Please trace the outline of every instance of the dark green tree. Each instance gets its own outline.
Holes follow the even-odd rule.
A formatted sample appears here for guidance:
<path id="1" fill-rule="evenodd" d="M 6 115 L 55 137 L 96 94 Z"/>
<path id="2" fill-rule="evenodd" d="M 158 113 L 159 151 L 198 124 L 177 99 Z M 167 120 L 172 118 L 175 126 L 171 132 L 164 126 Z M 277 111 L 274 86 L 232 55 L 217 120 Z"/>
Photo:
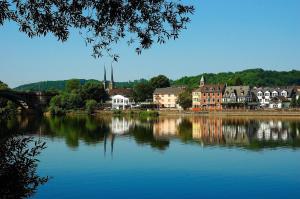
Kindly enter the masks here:
<path id="1" fill-rule="evenodd" d="M 107 92 L 105 90 L 102 83 L 98 82 L 91 81 L 86 83 L 82 86 L 80 93 L 83 100 L 90 100 L 92 99 L 97 101 L 98 102 L 105 102 L 108 98 Z"/>
<path id="2" fill-rule="evenodd" d="M 111 56 L 111 49 L 112 45 L 122 39 L 128 39 L 128 44 L 136 44 L 136 50 L 139 54 L 142 49 L 147 49 L 154 43 L 164 43 L 169 39 L 177 39 L 181 30 L 185 29 L 187 24 L 190 20 L 189 15 L 193 13 L 195 7 L 185 5 L 179 1 L 171 0 L 145 0 L 141 1 L 133 0 L 113 0 L 99 1 L 95 0 L 79 1 L 68 0 L 60 1 L 54 1 L 48 0 L 42 1 L 22 0 L 4 0 L 0 2 L 0 26 L 9 21 L 13 21 L 19 26 L 19 30 L 31 37 L 37 37 L 52 34 L 60 41 L 66 41 L 69 37 L 71 28 L 79 31 L 87 44 L 91 44 L 93 48 L 93 56 L 102 56 L 104 50 Z"/>
<path id="3" fill-rule="evenodd" d="M 153 88 L 150 83 L 147 82 L 143 82 L 138 84 L 134 87 L 133 92 L 133 97 L 136 102 L 142 102 L 147 100 L 148 99 L 152 99 L 153 92 Z"/>
<path id="4" fill-rule="evenodd" d="M 0 90 L 4 90 L 8 89 L 8 85 L 4 83 L 1 81 L 0 82 Z"/>
<path id="5" fill-rule="evenodd" d="M 240 77 L 236 77 L 236 78 L 234 82 L 235 87 L 236 86 L 240 86 L 244 84 L 243 83 Z"/>
<path id="6" fill-rule="evenodd" d="M 66 83 L 66 91 L 68 92 L 72 92 L 72 91 L 80 89 L 81 83 L 80 85 L 80 80 L 78 79 L 70 79 L 72 80 L 68 80 Z"/>
<path id="7" fill-rule="evenodd" d="M 150 81 L 151 86 L 155 89 L 156 88 L 160 88 L 169 87 L 170 85 L 170 81 L 166 76 L 162 75 L 158 75 L 158 76 L 151 78 Z"/>
<path id="8" fill-rule="evenodd" d="M 294 96 L 291 101 L 290 106 L 290 107 L 294 108 L 297 107 L 297 101 L 295 96 Z"/>
<path id="9" fill-rule="evenodd" d="M 181 93 L 178 98 L 177 103 L 185 110 L 191 107 L 192 107 L 192 97 L 191 93 L 186 91 L 186 92 Z"/>
<path id="10" fill-rule="evenodd" d="M 92 99 L 93 100 L 87 100 L 85 104 L 85 107 L 88 114 L 92 114 L 96 108 L 97 104 L 97 101 L 96 101 Z"/>

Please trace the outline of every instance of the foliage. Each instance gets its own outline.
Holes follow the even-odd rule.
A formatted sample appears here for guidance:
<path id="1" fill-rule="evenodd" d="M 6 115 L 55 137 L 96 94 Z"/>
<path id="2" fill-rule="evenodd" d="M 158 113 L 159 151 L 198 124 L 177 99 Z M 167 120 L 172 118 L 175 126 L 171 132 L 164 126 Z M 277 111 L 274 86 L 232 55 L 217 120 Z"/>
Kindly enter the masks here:
<path id="1" fill-rule="evenodd" d="M 82 1 L 31 1 L 27 0 L 21 1 L 5 0 L 0 2 L 0 27 L 6 21 L 13 21 L 17 23 L 20 31 L 26 33 L 30 38 L 34 37 L 45 36 L 51 33 L 60 41 L 65 41 L 69 38 L 70 32 L 70 28 L 78 30 L 85 39 L 86 44 L 91 44 L 93 48 L 93 55 L 96 57 L 102 56 L 104 51 L 116 59 L 118 57 L 111 55 L 112 44 L 116 43 L 122 39 L 128 38 L 128 44 L 137 44 L 136 52 L 140 53 L 142 49 L 150 48 L 155 41 L 160 44 L 164 43 L 169 39 L 177 39 L 181 30 L 185 29 L 187 24 L 190 20 L 189 15 L 193 13 L 195 7 L 184 5 L 180 1 L 164 0 L 160 0 L 152 1 L 148 0 L 142 1 L 136 1 L 132 0 L 128 1 L 121 0 L 117 1 L 98 1 L 94 0 Z"/>
<path id="2" fill-rule="evenodd" d="M 192 96 L 191 92 L 186 91 L 186 92 L 181 93 L 178 97 L 177 103 L 185 110 L 188 108 L 192 107 Z"/>
<path id="3" fill-rule="evenodd" d="M 26 198 L 32 196 L 36 191 L 38 186 L 44 184 L 48 181 L 48 177 L 39 177 L 37 174 L 38 159 L 36 158 L 41 152 L 45 148 L 45 142 L 38 141 L 34 141 L 33 138 L 27 137 L 10 137 L 5 139 L 1 139 L 0 148 L 0 192 L 1 198 Z"/>
<path id="4" fill-rule="evenodd" d="M 0 82 L 0 90 L 4 90 L 8 89 L 8 85 L 4 83 L 1 81 Z"/>
<path id="5" fill-rule="evenodd" d="M 199 84 L 202 74 L 205 79 L 205 83 L 209 84 L 222 83 L 226 83 L 229 85 L 233 85 L 237 82 L 234 81 L 239 78 L 242 80 L 243 85 L 258 86 L 283 86 L 296 85 L 300 85 L 300 71 L 296 70 L 286 71 L 276 71 L 264 70 L 259 68 L 257 69 L 250 69 L 237 72 L 224 72 L 215 74 L 211 73 L 206 73 L 200 74 L 196 76 L 186 77 L 181 78 L 172 82 L 173 85 L 183 85 L 187 86 L 191 88 L 195 88 L 199 86 Z"/>
<path id="6" fill-rule="evenodd" d="M 138 84 L 134 87 L 133 92 L 133 97 L 135 102 L 142 102 L 147 100 L 148 99 L 152 99 L 153 89 L 152 85 L 148 82 L 143 82 Z"/>
<path id="7" fill-rule="evenodd" d="M 82 87 L 80 91 L 81 98 L 84 100 L 92 99 L 98 102 L 105 102 L 108 98 L 108 96 L 102 84 L 98 82 L 90 81 L 88 82 L 86 82 Z"/>
<path id="8" fill-rule="evenodd" d="M 93 100 L 87 100 L 85 104 L 86 112 L 87 110 L 88 114 L 92 114 L 94 111 L 97 105 L 97 101 L 96 101 L 92 99 Z"/>
<path id="9" fill-rule="evenodd" d="M 150 81 L 151 86 L 155 89 L 156 88 L 160 88 L 169 87 L 170 85 L 170 81 L 166 76 L 162 75 L 158 75 L 158 76 L 151 78 Z"/>
<path id="10" fill-rule="evenodd" d="M 73 92 L 71 93 L 62 93 L 59 95 L 55 96 L 50 100 L 50 104 L 49 109 L 51 113 L 52 114 L 56 115 L 60 115 L 65 114 L 66 111 L 68 110 L 80 108 L 82 104 L 82 100 L 79 94 Z"/>
<path id="11" fill-rule="evenodd" d="M 66 91 L 68 92 L 72 92 L 72 91 L 80 89 L 80 80 L 78 79 L 71 79 L 70 81 L 69 79 L 66 83 Z"/>

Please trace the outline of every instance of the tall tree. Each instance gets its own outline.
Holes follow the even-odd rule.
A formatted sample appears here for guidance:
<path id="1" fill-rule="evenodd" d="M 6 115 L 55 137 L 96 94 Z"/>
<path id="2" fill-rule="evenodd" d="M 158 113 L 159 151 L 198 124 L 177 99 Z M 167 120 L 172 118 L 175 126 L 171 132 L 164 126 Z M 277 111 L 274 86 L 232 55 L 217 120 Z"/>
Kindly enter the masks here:
<path id="1" fill-rule="evenodd" d="M 136 52 L 140 53 L 142 49 L 147 49 L 155 42 L 160 43 L 164 43 L 169 39 L 177 39 L 181 30 L 185 29 L 187 24 L 190 20 L 189 15 L 194 12 L 194 7 L 185 5 L 179 0 L 106 0 L 105 1 L 89 0 L 82 1 L 76 0 L 46 0 L 42 1 L 22 0 L 2 0 L 0 3 L 0 26 L 7 21 L 13 21 L 17 23 L 20 31 L 26 33 L 29 37 L 44 36 L 51 33 L 61 41 L 65 41 L 69 38 L 70 32 L 70 28 L 79 30 L 84 39 L 87 44 L 91 44 L 93 48 L 93 56 L 102 56 L 104 51 L 111 55 L 112 44 L 117 42 L 121 39 L 126 38 L 129 44 L 136 44 Z M 117 55 L 113 57 L 117 60 Z"/>
<path id="2" fill-rule="evenodd" d="M 66 83 L 66 89 L 68 92 L 72 92 L 71 91 L 80 89 L 80 80 L 78 79 L 70 79 L 72 80 L 68 80 Z"/>
<path id="3" fill-rule="evenodd" d="M 169 87 L 170 85 L 170 81 L 166 76 L 162 75 L 158 75 L 158 76 L 151 78 L 150 81 L 151 86 L 155 89 L 156 88 L 160 88 Z"/>
<path id="4" fill-rule="evenodd" d="M 133 97 L 136 102 L 142 102 L 148 99 L 152 99 L 153 89 L 153 88 L 150 83 L 146 82 L 142 82 L 138 84 L 134 87 L 133 92 L 134 90 L 133 95 Z"/>
<path id="5" fill-rule="evenodd" d="M 184 91 L 186 92 L 184 92 L 179 95 L 177 103 L 185 110 L 191 107 L 192 107 L 192 96 L 190 92 Z"/>

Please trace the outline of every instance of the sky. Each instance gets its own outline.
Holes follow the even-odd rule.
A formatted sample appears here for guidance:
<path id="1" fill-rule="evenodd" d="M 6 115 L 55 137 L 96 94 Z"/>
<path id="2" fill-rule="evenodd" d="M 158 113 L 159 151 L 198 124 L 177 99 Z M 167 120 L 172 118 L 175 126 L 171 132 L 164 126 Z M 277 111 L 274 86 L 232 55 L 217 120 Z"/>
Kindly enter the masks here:
<path id="1" fill-rule="evenodd" d="M 163 45 L 156 44 L 148 50 L 143 51 L 141 55 L 136 54 L 133 47 L 129 47 L 121 43 L 117 45 L 116 51 L 120 56 L 119 62 L 114 64 L 114 81 L 126 81 L 144 78 L 148 79 L 156 75 L 162 74 L 172 79 L 176 79 L 185 76 L 192 76 L 207 72 L 219 72 L 238 71 L 250 68 L 261 68 L 273 70 L 285 70 L 300 69 L 300 0 L 184 0 L 189 4 L 195 5 L 196 11 L 187 29 L 183 31 L 178 40 L 172 40 Z M 12 88 L 23 84 L 48 80 L 61 80 L 74 78 L 103 80 L 103 64 L 110 65 L 110 59 L 106 57 L 96 59 L 91 56 L 91 47 L 85 46 L 83 39 L 79 36 L 78 31 L 73 31 L 68 41 L 62 43 L 52 36 L 30 39 L 24 33 L 20 33 L 17 26 L 11 22 L 6 22 L 4 26 L 0 26 L 0 80 L 6 83 Z M 107 76 L 111 76 L 109 70 Z"/>

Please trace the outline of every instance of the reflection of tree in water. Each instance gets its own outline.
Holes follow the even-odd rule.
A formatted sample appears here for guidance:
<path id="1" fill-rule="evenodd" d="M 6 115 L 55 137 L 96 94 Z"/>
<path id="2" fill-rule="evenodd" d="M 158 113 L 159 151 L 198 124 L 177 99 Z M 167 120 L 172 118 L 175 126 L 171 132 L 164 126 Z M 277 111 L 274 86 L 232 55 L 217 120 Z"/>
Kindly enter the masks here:
<path id="1" fill-rule="evenodd" d="M 154 137 L 153 132 L 153 124 L 151 123 L 142 123 L 138 125 L 133 125 L 130 129 L 130 134 L 134 137 L 135 141 L 139 144 L 150 144 L 151 147 L 161 150 L 163 150 L 167 149 L 169 145 L 169 141 L 167 140 L 159 140 Z"/>
<path id="2" fill-rule="evenodd" d="M 83 140 L 86 144 L 95 144 L 99 142 L 99 141 L 103 141 L 105 133 L 109 132 L 109 126 L 107 122 L 101 119 L 97 119 L 89 117 L 56 117 L 52 118 L 47 118 L 45 122 L 49 125 L 49 130 L 46 132 L 48 136 L 55 137 L 60 137 L 65 138 L 66 142 L 69 147 L 75 148 L 79 146 L 79 139 Z"/>
<path id="3" fill-rule="evenodd" d="M 45 147 L 45 143 L 40 141 L 35 141 L 30 137 L 16 136 L 14 137 L 1 134 L 0 137 L 0 194 L 1 198 L 22 198 L 32 196 L 36 191 L 39 185 L 45 184 L 48 180 L 48 177 L 41 177 L 37 175 L 37 171 L 38 161 L 37 157 L 42 151 Z M 10 132 L 9 126 L 9 121 L 1 121 L 1 132 Z"/>

